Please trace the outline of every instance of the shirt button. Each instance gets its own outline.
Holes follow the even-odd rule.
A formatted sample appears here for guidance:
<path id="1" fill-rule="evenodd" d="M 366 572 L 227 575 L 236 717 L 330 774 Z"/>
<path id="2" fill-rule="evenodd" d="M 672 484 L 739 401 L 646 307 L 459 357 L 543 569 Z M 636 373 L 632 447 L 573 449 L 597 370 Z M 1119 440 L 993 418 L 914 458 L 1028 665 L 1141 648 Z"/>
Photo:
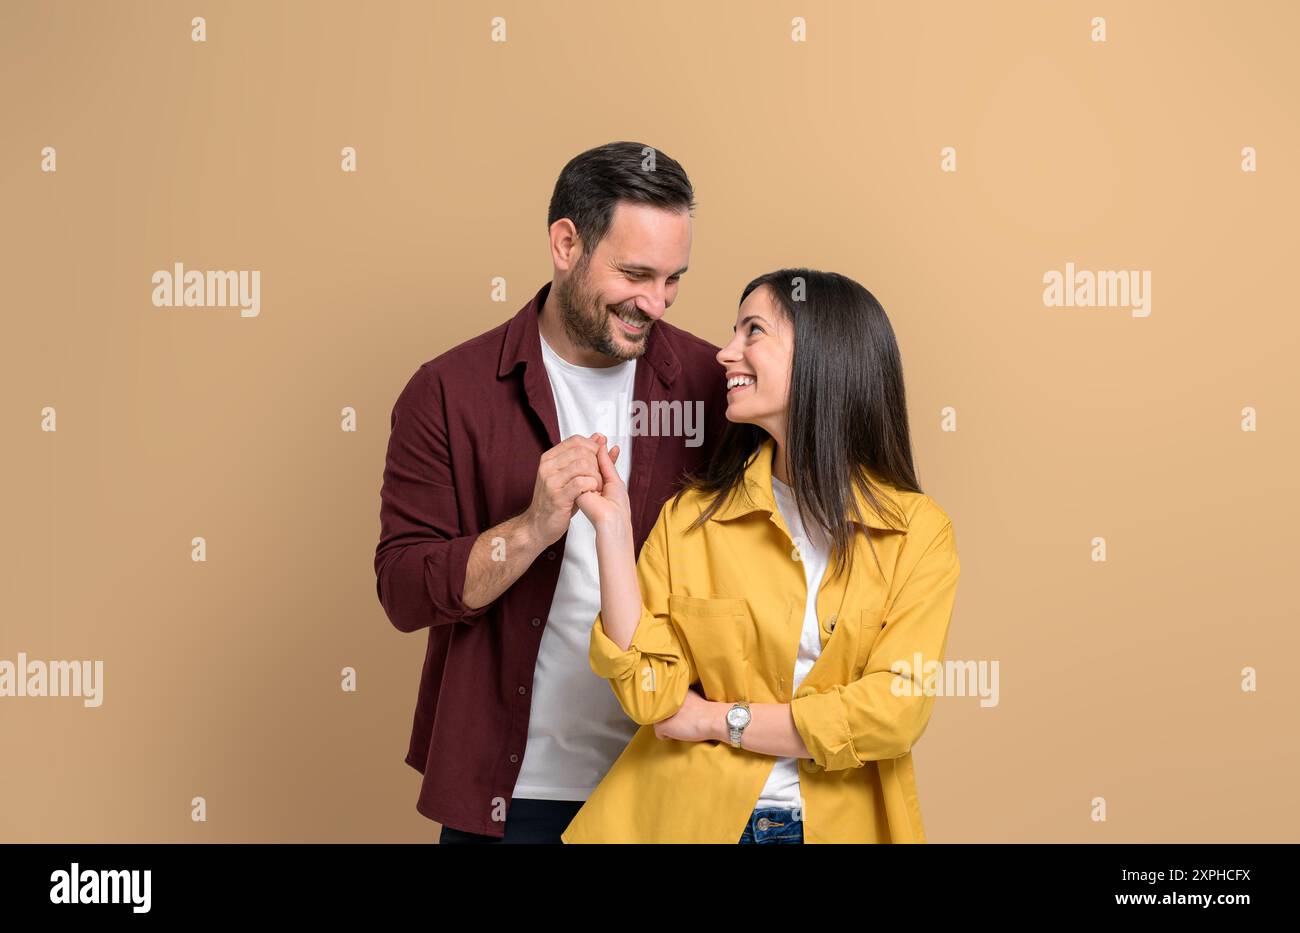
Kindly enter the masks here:
<path id="1" fill-rule="evenodd" d="M 549 550 L 546 555 L 549 560 L 554 560 L 556 556 L 555 550 Z"/>
<path id="2" fill-rule="evenodd" d="M 531 618 L 531 624 L 534 628 L 540 626 L 541 622 L 540 618 Z"/>
<path id="3" fill-rule="evenodd" d="M 521 685 L 518 688 L 518 693 L 523 696 L 526 692 L 526 687 L 525 687 Z"/>
<path id="4" fill-rule="evenodd" d="M 828 633 L 833 633 L 837 620 L 837 615 L 831 615 L 824 625 Z"/>
<path id="5" fill-rule="evenodd" d="M 508 757 L 511 763 L 517 763 L 519 759 L 517 754 L 512 754 Z"/>

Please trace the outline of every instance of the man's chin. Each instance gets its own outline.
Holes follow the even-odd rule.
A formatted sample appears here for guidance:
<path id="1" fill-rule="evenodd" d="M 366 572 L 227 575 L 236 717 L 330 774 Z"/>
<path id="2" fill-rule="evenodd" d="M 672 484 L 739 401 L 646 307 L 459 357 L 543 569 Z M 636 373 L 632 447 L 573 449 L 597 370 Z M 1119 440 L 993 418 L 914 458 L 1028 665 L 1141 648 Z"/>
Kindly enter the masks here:
<path id="1" fill-rule="evenodd" d="M 640 342 L 633 346 L 623 345 L 614 345 L 615 353 L 606 354 L 625 362 L 637 359 L 644 355 L 645 349 L 645 342 Z"/>
<path id="2" fill-rule="evenodd" d="M 623 360 L 637 359 L 644 354 L 652 325 L 651 323 L 639 337 L 633 338 L 619 331 L 612 325 L 607 334 L 607 354 Z"/>

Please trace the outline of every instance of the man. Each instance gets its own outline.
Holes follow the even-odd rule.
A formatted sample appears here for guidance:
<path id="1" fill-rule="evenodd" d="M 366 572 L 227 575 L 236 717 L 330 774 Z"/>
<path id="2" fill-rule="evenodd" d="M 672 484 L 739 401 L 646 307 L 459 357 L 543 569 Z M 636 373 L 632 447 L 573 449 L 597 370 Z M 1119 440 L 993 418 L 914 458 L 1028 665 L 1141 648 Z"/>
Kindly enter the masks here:
<path id="1" fill-rule="evenodd" d="M 511 320 L 420 366 L 394 404 L 381 499 L 381 534 L 375 557 L 378 598 L 398 631 L 430 630 L 407 762 L 425 775 L 416 810 L 443 825 L 440 842 L 559 842 L 560 834 L 639 727 L 624 715 L 608 683 L 593 674 L 588 658 L 590 632 L 601 603 L 593 527 L 574 504 L 578 494 L 601 486 L 594 435 L 619 448 L 615 466 L 629 488 L 638 551 L 683 473 L 703 465 L 725 425 L 725 389 L 714 346 L 662 321 L 688 265 L 694 189 L 678 162 L 640 143 L 618 142 L 582 153 L 566 164 L 555 185 L 548 218 L 553 277 Z"/>

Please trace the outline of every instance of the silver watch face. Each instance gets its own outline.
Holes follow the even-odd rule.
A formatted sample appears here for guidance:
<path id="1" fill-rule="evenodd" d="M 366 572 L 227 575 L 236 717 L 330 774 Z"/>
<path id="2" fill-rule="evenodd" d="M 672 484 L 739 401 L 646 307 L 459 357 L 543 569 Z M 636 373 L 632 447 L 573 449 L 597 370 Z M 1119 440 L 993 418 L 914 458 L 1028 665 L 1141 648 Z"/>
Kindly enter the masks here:
<path id="1" fill-rule="evenodd" d="M 733 707 L 726 713 L 726 721 L 728 725 L 734 728 L 742 728 L 748 725 L 750 718 L 750 711 L 743 707 Z"/>

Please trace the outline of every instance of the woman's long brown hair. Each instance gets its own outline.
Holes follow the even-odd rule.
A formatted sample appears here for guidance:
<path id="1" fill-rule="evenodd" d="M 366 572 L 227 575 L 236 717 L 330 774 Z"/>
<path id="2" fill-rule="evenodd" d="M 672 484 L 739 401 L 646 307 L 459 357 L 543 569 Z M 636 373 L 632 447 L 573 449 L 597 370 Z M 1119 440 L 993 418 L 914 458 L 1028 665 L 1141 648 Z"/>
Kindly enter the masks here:
<path id="1" fill-rule="evenodd" d="M 836 575 L 852 563 L 853 521 L 860 520 L 854 488 L 858 488 L 877 514 L 886 515 L 884 505 L 875 492 L 868 471 L 900 489 L 920 493 L 913 464 L 901 361 L 892 327 L 881 305 L 865 287 L 843 275 L 804 268 L 785 268 L 757 277 L 742 290 L 741 303 L 757 288 L 766 287 L 786 318 L 793 324 L 794 344 L 787 424 L 786 453 L 795 501 L 806 527 L 814 523 L 825 531 L 831 543 L 830 561 Z M 697 528 L 712 517 L 730 496 L 741 494 L 746 466 L 769 435 L 759 426 L 728 422 L 716 451 L 705 466 L 688 477 L 674 504 L 688 488 L 714 495 L 710 503 L 689 528 Z"/>

